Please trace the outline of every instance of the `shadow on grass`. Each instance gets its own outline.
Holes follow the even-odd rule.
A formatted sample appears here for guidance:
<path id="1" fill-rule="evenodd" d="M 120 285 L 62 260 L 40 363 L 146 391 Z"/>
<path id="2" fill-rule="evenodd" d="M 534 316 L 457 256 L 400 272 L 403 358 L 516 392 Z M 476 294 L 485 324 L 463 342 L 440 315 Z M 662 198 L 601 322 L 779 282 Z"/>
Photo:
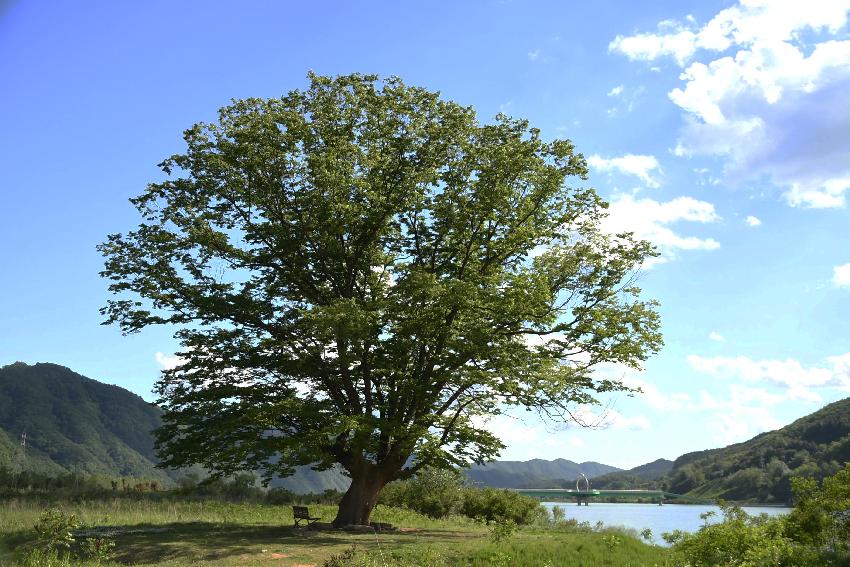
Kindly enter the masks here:
<path id="1" fill-rule="evenodd" d="M 185 559 L 212 561 L 243 555 L 258 554 L 265 550 L 282 549 L 296 556 L 324 556 L 341 550 L 356 542 L 371 543 L 375 537 L 373 533 L 325 532 L 282 526 L 231 524 L 200 522 L 126 526 L 126 530 L 140 530 L 139 532 L 115 535 L 117 558 L 120 563 L 147 564 Z M 390 532 L 378 534 L 382 544 L 394 547 L 403 547 L 407 544 L 422 543 L 424 539 L 438 539 L 443 542 L 454 539 L 460 540 L 468 538 L 469 534 L 450 531 L 424 529 L 410 532 Z"/>

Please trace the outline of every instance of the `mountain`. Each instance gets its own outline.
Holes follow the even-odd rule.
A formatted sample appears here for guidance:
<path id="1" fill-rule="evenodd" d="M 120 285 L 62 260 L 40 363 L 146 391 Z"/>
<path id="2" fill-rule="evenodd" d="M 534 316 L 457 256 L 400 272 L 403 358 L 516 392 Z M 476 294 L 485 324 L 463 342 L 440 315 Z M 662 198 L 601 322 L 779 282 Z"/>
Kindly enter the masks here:
<path id="1" fill-rule="evenodd" d="M 14 470 L 30 470 L 49 475 L 77 472 L 115 477 L 124 476 L 150 479 L 168 483 L 183 476 L 184 472 L 157 470 L 152 431 L 160 425 L 162 410 L 133 393 L 117 386 L 105 384 L 78 374 L 65 367 L 47 363 L 29 365 L 19 362 L 0 368 L 0 469 Z M 322 492 L 327 489 L 346 490 L 350 480 L 338 469 L 319 472 L 300 466 L 296 475 L 281 479 L 277 478 L 269 485 L 282 487 L 297 493 Z M 26 433 L 26 454 L 20 445 L 21 433 Z"/>
<path id="2" fill-rule="evenodd" d="M 658 460 L 627 470 L 609 473 L 593 479 L 593 488 L 621 489 L 644 488 L 652 488 L 661 483 L 666 475 L 672 470 L 674 462 L 666 459 L 658 459 Z"/>
<path id="3" fill-rule="evenodd" d="M 11 457 L 6 459 L 7 468 L 15 466 L 48 474 L 58 474 L 71 471 L 112 476 L 129 476 L 169 481 L 167 472 L 155 468 L 155 458 L 151 430 L 159 425 L 161 410 L 138 396 L 120 387 L 104 384 L 77 374 L 62 366 L 42 363 L 31 365 L 16 363 L 0 368 L 0 427 L 6 440 L 0 439 L 0 466 L 8 440 L 12 443 Z M 19 438 L 26 432 L 26 449 L 21 448 Z"/>
<path id="4" fill-rule="evenodd" d="M 791 500 L 790 478 L 794 476 L 821 478 L 834 474 L 850 460 L 850 398 L 833 403 L 778 430 L 761 434 L 747 441 L 722 448 L 688 453 L 675 460 L 673 468 L 666 478 L 668 490 L 703 498 L 724 498 L 730 500 L 750 500 L 762 502 L 787 502 Z"/>
<path id="5" fill-rule="evenodd" d="M 562 481 L 574 481 L 579 475 L 584 474 L 590 478 L 620 470 L 615 467 L 593 462 L 576 463 L 565 459 L 556 459 L 551 461 L 539 459 L 534 459 L 529 461 L 496 461 L 482 465 L 474 465 L 466 471 L 468 478 L 475 483 L 479 483 L 486 486 L 505 488 L 536 488 L 559 487 Z"/>

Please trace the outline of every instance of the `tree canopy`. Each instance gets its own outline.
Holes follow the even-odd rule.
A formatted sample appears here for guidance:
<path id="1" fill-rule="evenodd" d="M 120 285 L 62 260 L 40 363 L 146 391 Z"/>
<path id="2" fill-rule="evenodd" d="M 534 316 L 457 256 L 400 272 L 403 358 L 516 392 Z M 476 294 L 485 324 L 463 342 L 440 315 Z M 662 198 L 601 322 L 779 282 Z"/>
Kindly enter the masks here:
<path id="1" fill-rule="evenodd" d="M 382 485 L 428 466 L 443 467 L 492 459 L 503 446 L 483 422 L 513 405 L 533 409 L 548 419 L 570 420 L 578 404 L 595 404 L 599 393 L 629 390 L 621 381 L 594 377 L 593 369 L 608 362 L 636 367 L 662 345 L 655 302 L 642 299 L 634 280 L 638 269 L 655 251 L 629 234 L 609 235 L 599 229 L 607 206 L 592 189 L 567 185 L 587 179 L 586 161 L 569 140 L 547 141 L 525 121 L 499 115 L 492 123 L 478 123 L 474 110 L 440 98 L 438 93 L 370 75 L 327 77 L 310 75 L 310 86 L 279 98 L 238 100 L 221 110 L 216 123 L 199 123 L 184 132 L 186 150 L 161 162 L 166 177 L 132 200 L 143 220 L 133 232 L 112 235 L 100 246 L 111 291 L 118 295 L 103 310 L 107 320 L 131 334 L 153 324 L 176 324 L 183 364 L 164 373 L 157 387 L 165 413 L 157 444 L 165 466 L 199 463 L 219 475 L 248 468 L 285 476 L 301 463 L 327 468 L 338 462 L 353 478 L 336 523 L 365 523 Z"/>

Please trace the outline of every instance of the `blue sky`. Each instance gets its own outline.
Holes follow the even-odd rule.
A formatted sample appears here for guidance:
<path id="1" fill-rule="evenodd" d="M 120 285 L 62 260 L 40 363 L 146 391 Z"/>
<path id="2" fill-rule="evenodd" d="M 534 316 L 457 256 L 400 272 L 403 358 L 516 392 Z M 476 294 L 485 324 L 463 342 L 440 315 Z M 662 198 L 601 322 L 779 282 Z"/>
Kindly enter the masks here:
<path id="1" fill-rule="evenodd" d="M 528 119 L 548 137 L 569 137 L 589 159 L 592 185 L 612 204 L 607 230 L 630 229 L 657 244 L 663 260 L 645 269 L 640 283 L 648 296 L 660 300 L 666 346 L 640 373 L 602 369 L 645 389 L 644 395 L 612 399 L 604 430 L 557 429 L 527 418 L 501 418 L 490 423 L 509 445 L 502 458 L 568 458 L 627 466 L 738 441 L 792 421 L 850 393 L 850 235 L 846 202 L 850 189 L 850 36 L 847 25 L 849 1 L 749 2 L 566 3 L 562 2 L 293 3 L 269 2 L 9 2 L 0 4 L 0 267 L 0 363 L 52 361 L 152 399 L 151 386 L 177 346 L 168 329 L 151 329 L 130 337 L 100 323 L 99 309 L 108 298 L 96 246 L 109 233 L 129 230 L 139 220 L 128 200 L 161 175 L 155 164 L 181 148 L 181 131 L 195 122 L 212 119 L 231 98 L 278 96 L 307 84 L 306 75 L 364 72 L 394 75 L 476 108 L 483 121 L 501 112 Z"/>

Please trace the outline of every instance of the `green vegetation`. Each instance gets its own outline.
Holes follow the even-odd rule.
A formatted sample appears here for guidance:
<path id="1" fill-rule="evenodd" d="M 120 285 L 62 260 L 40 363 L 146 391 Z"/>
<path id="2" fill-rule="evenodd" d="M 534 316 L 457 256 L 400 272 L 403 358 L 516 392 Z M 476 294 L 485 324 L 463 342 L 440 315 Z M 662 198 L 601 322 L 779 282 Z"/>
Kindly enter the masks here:
<path id="1" fill-rule="evenodd" d="M 709 566 L 777 566 L 816 567 L 833 565 L 841 566 L 850 564 L 850 463 L 833 477 L 827 477 L 821 486 L 813 479 L 796 478 L 791 481 L 797 505 L 788 516 L 749 516 L 735 505 L 721 505 L 724 521 L 716 524 L 708 524 L 695 534 L 676 532 L 664 535 L 665 539 L 673 544 L 673 551 L 690 565 Z"/>
<path id="2" fill-rule="evenodd" d="M 538 567 L 567 565 L 598 566 L 631 566 L 672 565 L 667 549 L 643 544 L 634 534 L 614 529 L 541 519 L 530 525 L 522 526 L 500 538 L 493 538 L 493 528 L 460 515 L 436 520 L 405 509 L 377 506 L 373 519 L 400 527 L 399 531 L 375 533 L 324 532 L 292 528 L 291 507 L 256 504 L 241 504 L 112 499 L 63 504 L 62 511 L 67 519 L 73 513 L 80 527 L 68 551 L 74 562 L 62 562 L 62 552 L 52 563 L 44 560 L 49 554 L 40 550 L 34 526 L 50 507 L 35 502 L 9 501 L 0 503 L 0 565 L 6 560 L 28 566 L 65 565 L 81 566 L 134 564 L 166 567 L 191 566 L 203 567 L 323 565 L 353 567 L 453 567 L 457 566 Z M 93 557 L 87 539 L 101 539 L 111 559 Z M 310 505 L 310 510 L 329 522 L 337 511 L 334 505 Z M 330 558 L 340 557 L 335 564 Z"/>
<path id="3" fill-rule="evenodd" d="M 111 476 L 142 477 L 166 483 L 171 479 L 164 471 L 157 469 L 151 430 L 159 425 L 161 410 L 132 393 L 119 387 L 103 384 L 76 374 L 66 368 L 52 364 L 29 365 L 17 363 L 0 368 L 0 470 L 15 471 L 25 470 L 52 476 L 70 472 Z M 26 455 L 24 456 L 19 440 L 22 433 L 27 435 Z"/>
<path id="4" fill-rule="evenodd" d="M 665 479 L 667 490 L 696 497 L 742 501 L 787 503 L 792 501 L 791 479 L 795 476 L 820 480 L 837 472 L 850 460 L 850 398 L 831 404 L 776 431 L 762 434 L 746 442 L 723 448 L 686 454 L 676 459 L 673 469 Z"/>
<path id="5" fill-rule="evenodd" d="M 460 515 L 485 522 L 506 525 L 530 525 L 547 514 L 536 499 L 522 496 L 513 491 L 493 488 L 474 488 L 466 486 L 463 474 L 455 470 L 424 469 L 415 477 L 409 480 L 392 482 L 382 492 L 380 502 L 390 506 L 407 508 L 434 518 L 443 518 L 455 515 Z"/>

